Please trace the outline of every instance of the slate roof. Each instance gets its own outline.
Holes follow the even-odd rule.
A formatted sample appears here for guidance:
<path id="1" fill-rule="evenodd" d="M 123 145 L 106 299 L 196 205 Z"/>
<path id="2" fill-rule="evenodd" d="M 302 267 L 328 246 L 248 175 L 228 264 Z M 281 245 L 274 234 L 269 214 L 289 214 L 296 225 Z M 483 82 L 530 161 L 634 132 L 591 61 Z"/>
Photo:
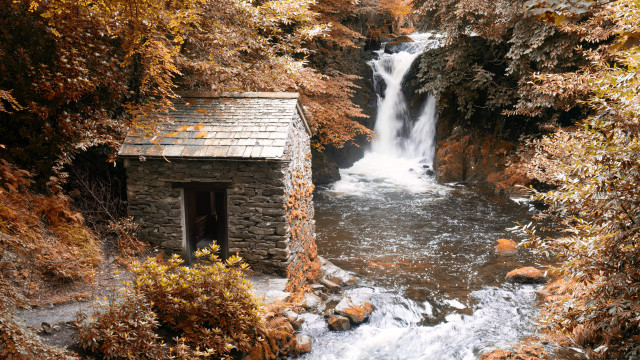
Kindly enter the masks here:
<path id="1" fill-rule="evenodd" d="M 298 100 L 298 93 L 227 93 L 217 96 L 213 96 L 205 92 L 187 92 L 174 102 L 174 110 L 168 114 L 171 123 L 163 123 L 159 130 L 159 145 L 152 143 L 150 139 L 130 133 L 126 138 L 118 153 L 119 157 L 212 158 L 263 159 L 282 159 L 291 124 L 297 111 L 310 134 L 310 129 Z"/>

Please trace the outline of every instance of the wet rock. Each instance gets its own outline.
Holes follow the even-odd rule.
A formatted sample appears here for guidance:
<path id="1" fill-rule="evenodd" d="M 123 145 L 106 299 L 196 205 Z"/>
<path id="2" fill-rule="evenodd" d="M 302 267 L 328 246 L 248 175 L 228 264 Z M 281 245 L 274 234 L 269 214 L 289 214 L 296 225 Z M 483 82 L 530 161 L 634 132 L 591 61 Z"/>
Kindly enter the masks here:
<path id="1" fill-rule="evenodd" d="M 546 278 L 545 273 L 540 270 L 533 267 L 523 267 L 509 272 L 506 276 L 507 280 L 520 283 L 543 283 L 547 281 L 547 276 Z"/>
<path id="2" fill-rule="evenodd" d="M 283 312 L 283 314 L 288 320 L 288 321 L 292 323 L 296 321 L 299 317 L 299 315 L 295 312 L 289 309 L 285 309 Z"/>
<path id="3" fill-rule="evenodd" d="M 407 43 L 415 42 L 408 36 L 402 35 L 404 36 L 399 36 L 392 41 L 386 43 L 385 46 L 384 52 L 390 54 L 396 53 L 404 50 L 406 46 Z"/>
<path id="4" fill-rule="evenodd" d="M 332 162 L 325 153 L 320 152 L 312 148 L 312 176 L 314 184 L 319 185 L 328 184 L 340 180 L 340 174 L 336 163 Z"/>
<path id="5" fill-rule="evenodd" d="M 43 322 L 41 325 L 42 331 L 44 334 L 49 335 L 53 334 L 54 330 L 52 326 L 48 323 L 47 322 Z"/>
<path id="6" fill-rule="evenodd" d="M 333 315 L 328 318 L 328 323 L 330 330 L 335 331 L 345 331 L 350 330 L 351 326 L 350 324 L 350 320 L 346 317 L 339 315 Z"/>
<path id="7" fill-rule="evenodd" d="M 354 303 L 354 300 L 350 297 L 345 297 L 336 306 L 334 310 L 336 314 L 347 317 L 353 324 L 359 324 L 367 320 L 371 314 L 373 312 L 374 308 L 372 304 L 368 302 L 358 303 Z"/>
<path id="8" fill-rule="evenodd" d="M 327 290 L 325 286 L 321 284 L 311 284 L 310 286 L 312 291 L 325 291 Z"/>
<path id="9" fill-rule="evenodd" d="M 291 324 L 294 330 L 299 330 L 302 325 L 305 321 L 305 319 L 303 318 L 299 318 L 295 321 L 291 322 Z"/>
<path id="10" fill-rule="evenodd" d="M 330 310 L 334 310 L 335 308 L 340 302 L 343 298 L 341 297 L 336 296 L 332 296 L 325 300 L 325 305 L 326 309 Z"/>
<path id="11" fill-rule="evenodd" d="M 298 334 L 296 337 L 296 347 L 295 349 L 296 353 L 300 354 L 307 353 L 311 352 L 312 346 L 312 341 L 310 336 Z"/>
<path id="12" fill-rule="evenodd" d="M 318 257 L 321 263 L 321 271 L 324 276 L 331 281 L 339 285 L 344 285 L 349 286 L 354 285 L 358 282 L 357 278 L 348 272 L 340 268 L 329 261 L 321 257 Z"/>
<path id="13" fill-rule="evenodd" d="M 497 240 L 498 244 L 496 247 L 496 252 L 499 254 L 503 254 L 507 255 L 512 254 L 516 252 L 517 245 L 514 240 L 504 239 L 499 239 Z"/>
<path id="14" fill-rule="evenodd" d="M 326 301 L 327 300 L 329 296 L 326 292 L 320 291 L 314 291 L 313 293 L 318 296 L 324 301 Z"/>
<path id="15" fill-rule="evenodd" d="M 341 289 L 340 285 L 337 284 L 325 278 L 320 279 L 320 283 L 330 291 L 330 292 L 335 293 L 339 292 Z"/>
<path id="16" fill-rule="evenodd" d="M 304 297 L 304 307 L 310 310 L 315 310 L 319 312 L 320 312 L 324 309 L 324 305 L 321 298 L 320 297 L 316 295 L 311 293 L 307 293 Z"/>

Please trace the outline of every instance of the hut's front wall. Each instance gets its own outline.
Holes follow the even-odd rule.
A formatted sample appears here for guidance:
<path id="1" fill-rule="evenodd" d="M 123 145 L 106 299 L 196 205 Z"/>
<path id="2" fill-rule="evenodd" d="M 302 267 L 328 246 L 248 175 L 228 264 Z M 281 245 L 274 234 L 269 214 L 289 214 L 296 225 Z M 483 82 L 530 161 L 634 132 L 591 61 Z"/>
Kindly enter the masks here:
<path id="1" fill-rule="evenodd" d="M 178 184 L 193 183 L 227 183 L 228 248 L 231 255 L 237 253 L 256 270 L 270 273 L 285 274 L 290 257 L 288 226 L 285 219 L 285 181 L 289 172 L 288 162 L 266 161 L 185 160 L 174 160 L 170 162 L 160 159 L 142 161 L 130 158 L 127 168 L 129 209 L 129 213 L 141 225 L 139 237 L 153 244 L 176 251 L 184 251 L 184 208 L 183 191 Z"/>

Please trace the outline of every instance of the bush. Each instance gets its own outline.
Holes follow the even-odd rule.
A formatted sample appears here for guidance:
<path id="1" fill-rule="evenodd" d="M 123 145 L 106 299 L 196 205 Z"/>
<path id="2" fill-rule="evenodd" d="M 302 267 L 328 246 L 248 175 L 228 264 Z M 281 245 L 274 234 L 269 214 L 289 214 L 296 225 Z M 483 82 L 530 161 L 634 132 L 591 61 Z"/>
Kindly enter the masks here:
<path id="1" fill-rule="evenodd" d="M 138 359 L 142 358 L 155 359 L 168 359 L 168 348 L 161 342 L 159 337 L 156 333 L 158 322 L 155 315 L 151 310 L 151 305 L 145 297 L 129 291 L 117 302 L 100 306 L 102 312 L 97 313 L 92 317 L 81 314 L 81 324 L 78 328 L 76 336 L 82 348 L 93 353 L 98 353 L 103 355 L 105 359 Z"/>
<path id="2" fill-rule="evenodd" d="M 214 358 L 228 359 L 238 353 L 249 353 L 257 343 L 267 341 L 269 334 L 261 318 L 259 303 L 252 293 L 244 271 L 248 267 L 236 255 L 223 262 L 215 255 L 220 246 L 213 245 L 206 249 L 196 252 L 197 263 L 191 267 L 183 266 L 183 260 L 176 255 L 165 262 L 151 257 L 143 263 L 134 264 L 133 270 L 134 278 L 127 286 L 122 300 L 105 307 L 103 312 L 91 317 L 84 317 L 78 333 L 79 344 L 84 349 L 103 356 L 107 359 L 131 359 L 142 358 L 157 359 L 174 358 L 187 359 Z M 176 343 L 171 348 L 164 345 L 159 333 L 168 334 Z"/>
<path id="3" fill-rule="evenodd" d="M 614 39 L 614 46 L 606 46 L 587 53 L 593 60 L 589 66 L 560 77 L 539 77 L 538 91 L 557 94 L 583 87 L 591 89 L 593 94 L 586 102 L 591 108 L 592 116 L 584 120 L 580 127 L 562 129 L 536 143 L 536 154 L 531 161 L 530 174 L 545 183 L 555 185 L 556 189 L 540 195 L 565 234 L 561 237 L 548 242 L 535 239 L 534 244 L 540 245 L 557 254 L 563 261 L 558 270 L 571 286 L 549 302 L 547 323 L 551 329 L 568 334 L 571 342 L 587 348 L 591 358 L 616 359 L 640 359 L 640 196 L 640 62 L 639 33 L 632 31 L 640 21 L 640 2 L 628 0 L 618 0 L 597 5 L 590 20 L 560 27 L 564 31 L 571 31 L 581 35 L 587 41 L 596 36 Z M 550 12 L 551 16 L 563 19 L 564 14 Z"/>

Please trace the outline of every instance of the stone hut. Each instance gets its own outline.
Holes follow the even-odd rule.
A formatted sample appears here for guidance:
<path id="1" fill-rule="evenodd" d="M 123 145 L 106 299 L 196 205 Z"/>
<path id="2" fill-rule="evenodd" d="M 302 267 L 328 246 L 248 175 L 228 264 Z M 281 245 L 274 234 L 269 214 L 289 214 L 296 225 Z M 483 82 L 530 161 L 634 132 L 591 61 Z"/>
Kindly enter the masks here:
<path id="1" fill-rule="evenodd" d="M 310 129 L 296 93 L 228 93 L 217 96 L 204 92 L 188 92 L 174 102 L 174 110 L 169 113 L 169 122 L 164 122 L 160 129 L 159 145 L 133 133 L 128 135 L 118 154 L 126 167 L 129 213 L 140 225 L 139 238 L 164 248 L 183 253 L 188 259 L 196 249 L 204 247 L 215 241 L 221 246 L 221 258 L 237 253 L 257 271 L 285 275 L 289 265 L 314 242 L 315 234 L 312 198 L 310 140 Z"/>

